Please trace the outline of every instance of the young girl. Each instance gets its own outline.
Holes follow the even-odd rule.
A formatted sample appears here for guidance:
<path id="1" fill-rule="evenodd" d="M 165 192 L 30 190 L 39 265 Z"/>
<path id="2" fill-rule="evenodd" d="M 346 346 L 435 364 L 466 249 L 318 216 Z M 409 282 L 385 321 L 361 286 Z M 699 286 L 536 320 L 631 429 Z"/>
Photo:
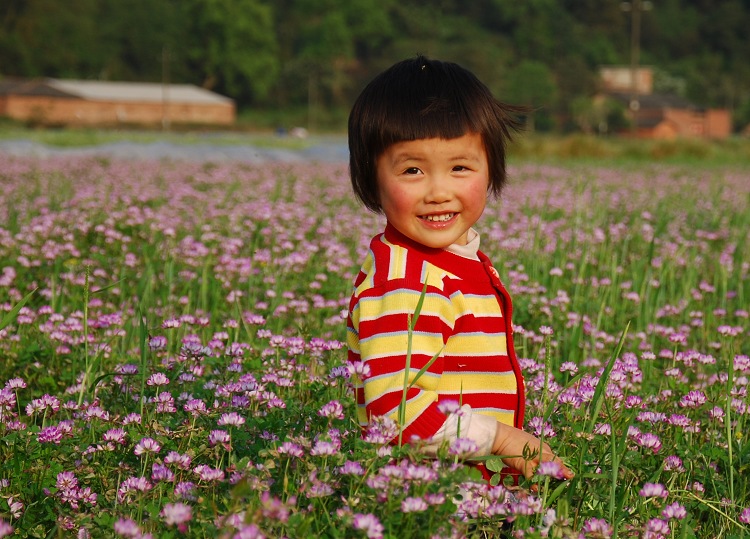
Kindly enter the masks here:
<path id="1" fill-rule="evenodd" d="M 402 439 L 412 443 L 417 439 L 424 450 L 434 455 L 442 444 L 467 437 L 477 444 L 473 456 L 503 454 L 505 464 L 530 478 L 540 460 L 557 460 L 547 444 L 522 430 L 525 403 L 523 378 L 514 352 L 511 299 L 487 257 L 479 249 L 480 235 L 472 228 L 482 214 L 489 194 L 499 195 L 506 180 L 505 147 L 511 132 L 518 127 L 513 115 L 524 110 L 499 103 L 474 75 L 458 65 L 419 57 L 395 64 L 370 82 L 356 101 L 349 118 L 350 175 L 355 194 L 368 209 L 386 215 L 386 230 L 372 239 L 369 252 L 356 280 L 348 317 L 349 360 L 364 374 L 354 377 L 359 423 L 365 428 L 374 416 L 388 416 L 397 421 L 404 387 L 409 323 L 424 290 L 423 304 L 413 332 L 409 376 L 410 384 L 433 357 L 438 356 L 407 393 Z M 524 448 L 536 453 L 530 461 L 523 458 Z M 574 475 L 560 462 L 566 479 Z"/>

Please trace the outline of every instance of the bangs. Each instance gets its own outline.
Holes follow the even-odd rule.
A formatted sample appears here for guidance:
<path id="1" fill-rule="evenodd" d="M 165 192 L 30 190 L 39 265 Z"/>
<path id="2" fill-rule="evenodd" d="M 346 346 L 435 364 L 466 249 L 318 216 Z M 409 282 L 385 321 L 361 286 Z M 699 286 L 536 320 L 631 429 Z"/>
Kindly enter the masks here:
<path id="1" fill-rule="evenodd" d="M 469 73 L 457 73 L 436 62 L 427 62 L 417 66 L 398 66 L 391 75 L 393 83 L 378 89 L 381 94 L 372 102 L 379 104 L 380 110 L 371 110 L 370 118 L 380 120 L 375 128 L 367 130 L 371 137 L 370 143 L 376 154 L 397 142 L 431 138 L 453 139 L 471 132 L 481 133 L 485 131 L 481 114 L 477 114 L 478 110 L 493 109 L 494 102 L 479 103 L 487 93 L 482 84 Z"/>

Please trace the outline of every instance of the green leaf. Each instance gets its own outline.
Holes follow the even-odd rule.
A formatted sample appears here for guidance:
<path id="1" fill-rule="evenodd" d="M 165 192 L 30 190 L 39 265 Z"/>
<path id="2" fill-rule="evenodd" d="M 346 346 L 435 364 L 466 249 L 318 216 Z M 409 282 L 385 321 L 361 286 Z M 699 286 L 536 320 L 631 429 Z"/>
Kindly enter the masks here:
<path id="1" fill-rule="evenodd" d="M 603 399 L 608 381 L 616 359 L 619 355 L 624 343 L 625 338 L 631 322 L 628 322 L 620 337 L 618 344 L 612 354 L 596 387 L 590 408 L 589 420 L 585 432 L 592 433 L 603 404 Z"/>
<path id="2" fill-rule="evenodd" d="M 34 288 L 34 289 L 17 303 L 0 321 L 0 330 L 4 329 L 14 321 L 18 313 L 23 307 L 31 298 L 38 288 Z"/>

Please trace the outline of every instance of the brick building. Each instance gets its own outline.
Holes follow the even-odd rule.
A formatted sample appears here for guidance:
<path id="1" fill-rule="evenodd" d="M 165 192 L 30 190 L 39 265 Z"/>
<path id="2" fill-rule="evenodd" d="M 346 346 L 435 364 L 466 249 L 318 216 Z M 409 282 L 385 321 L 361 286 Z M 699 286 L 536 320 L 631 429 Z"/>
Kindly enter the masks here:
<path id="1" fill-rule="evenodd" d="M 234 123 L 236 116 L 234 100 L 196 86 L 180 84 L 165 85 L 154 83 L 91 81 L 48 79 L 0 79 L 0 116 L 42 125 L 67 125 L 84 126 L 197 124 L 228 125 Z"/>
<path id="2" fill-rule="evenodd" d="M 631 118 L 635 118 L 636 136 L 643 138 L 671 139 L 679 137 L 721 139 L 730 137 L 732 125 L 730 112 L 726 109 L 709 109 L 698 107 L 686 99 L 676 95 L 653 93 L 653 71 L 647 67 L 640 67 L 636 73 L 636 87 L 631 89 L 631 69 L 626 67 L 605 67 L 600 70 L 603 94 L 620 102 L 630 111 Z M 636 101 L 636 110 L 632 110 L 631 101 Z"/>

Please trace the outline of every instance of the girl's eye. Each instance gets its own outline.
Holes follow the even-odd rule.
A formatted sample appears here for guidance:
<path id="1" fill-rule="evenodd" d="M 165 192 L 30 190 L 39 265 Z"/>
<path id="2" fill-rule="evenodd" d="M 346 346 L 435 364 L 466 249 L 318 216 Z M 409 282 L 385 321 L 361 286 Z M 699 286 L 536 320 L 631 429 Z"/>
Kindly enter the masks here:
<path id="1" fill-rule="evenodd" d="M 462 172 L 468 170 L 468 168 L 464 166 L 460 165 L 455 165 L 452 170 L 455 172 Z"/>
<path id="2" fill-rule="evenodd" d="M 416 167 L 408 167 L 404 172 L 404 174 L 410 175 L 419 174 L 421 170 Z"/>

